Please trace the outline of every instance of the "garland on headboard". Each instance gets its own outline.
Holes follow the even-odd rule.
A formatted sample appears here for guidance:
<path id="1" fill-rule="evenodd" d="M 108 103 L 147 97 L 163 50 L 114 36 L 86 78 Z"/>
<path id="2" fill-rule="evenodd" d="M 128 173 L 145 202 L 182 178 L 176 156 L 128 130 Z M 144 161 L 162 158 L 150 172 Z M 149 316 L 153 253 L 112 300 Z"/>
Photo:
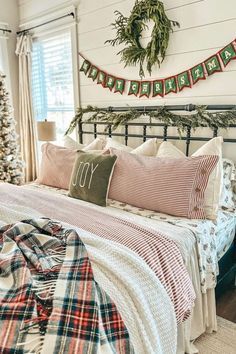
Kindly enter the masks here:
<path id="1" fill-rule="evenodd" d="M 210 112 L 206 110 L 206 106 L 196 106 L 196 113 L 189 115 L 175 114 L 167 110 L 164 106 L 159 108 L 155 111 L 144 113 L 128 107 L 126 112 L 112 112 L 108 110 L 103 110 L 100 108 L 89 106 L 86 108 L 78 108 L 75 116 L 72 120 L 68 129 L 65 134 L 66 135 L 71 134 L 76 127 L 81 122 L 86 122 L 101 121 L 107 123 L 107 129 L 110 124 L 113 130 L 117 129 L 119 126 L 141 117 L 143 114 L 147 115 L 150 119 L 156 119 L 168 126 L 176 126 L 181 137 L 181 132 L 185 132 L 189 126 L 193 129 L 200 127 L 208 127 L 212 129 L 219 128 L 227 128 L 231 125 L 236 123 L 236 110 L 217 112 Z M 84 115 L 89 113 L 93 114 L 86 118 L 85 119 Z"/>
<path id="2" fill-rule="evenodd" d="M 113 92 L 123 94 L 127 85 L 129 85 L 128 90 L 128 95 L 134 95 L 140 98 L 145 97 L 149 98 L 150 96 L 155 97 L 159 96 L 162 97 L 171 93 L 177 93 L 186 88 L 192 88 L 195 84 L 201 80 L 204 80 L 208 77 L 218 72 L 222 72 L 229 63 L 236 58 L 236 39 L 230 43 L 209 58 L 187 70 L 167 78 L 163 78 L 159 79 L 157 78 L 150 81 L 134 80 L 130 80 L 115 76 L 112 74 L 106 72 L 88 60 L 80 53 L 78 54 L 85 59 L 80 69 L 86 75 L 94 81 Z"/>

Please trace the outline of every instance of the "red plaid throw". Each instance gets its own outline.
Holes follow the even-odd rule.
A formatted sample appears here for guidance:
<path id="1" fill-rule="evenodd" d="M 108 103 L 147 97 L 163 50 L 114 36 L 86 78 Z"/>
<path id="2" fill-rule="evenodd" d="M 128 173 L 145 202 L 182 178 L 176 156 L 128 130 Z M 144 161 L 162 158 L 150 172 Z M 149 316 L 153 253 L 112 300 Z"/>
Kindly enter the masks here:
<path id="1" fill-rule="evenodd" d="M 40 219 L 20 222 L 14 225 L 3 226 L 0 231 L 0 353 L 8 354 L 15 353 L 85 353 L 96 353 L 103 349 L 113 353 L 133 353 L 133 348 L 130 341 L 128 332 L 115 305 L 94 279 L 91 264 L 85 247 L 77 233 L 71 229 L 64 229 L 59 223 L 46 219 Z"/>

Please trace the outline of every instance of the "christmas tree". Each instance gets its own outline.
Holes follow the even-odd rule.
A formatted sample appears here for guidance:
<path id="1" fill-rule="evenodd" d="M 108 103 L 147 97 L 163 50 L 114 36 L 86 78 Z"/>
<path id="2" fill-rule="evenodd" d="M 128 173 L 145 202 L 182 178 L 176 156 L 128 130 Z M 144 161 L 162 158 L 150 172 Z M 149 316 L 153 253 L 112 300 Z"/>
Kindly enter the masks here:
<path id="1" fill-rule="evenodd" d="M 0 182 L 2 181 L 10 183 L 20 185 L 23 181 L 23 163 L 20 158 L 19 147 L 17 141 L 17 136 L 15 128 L 15 121 L 13 117 L 13 111 L 9 103 L 9 94 L 7 91 L 5 83 L 5 75 L 0 72 Z"/>

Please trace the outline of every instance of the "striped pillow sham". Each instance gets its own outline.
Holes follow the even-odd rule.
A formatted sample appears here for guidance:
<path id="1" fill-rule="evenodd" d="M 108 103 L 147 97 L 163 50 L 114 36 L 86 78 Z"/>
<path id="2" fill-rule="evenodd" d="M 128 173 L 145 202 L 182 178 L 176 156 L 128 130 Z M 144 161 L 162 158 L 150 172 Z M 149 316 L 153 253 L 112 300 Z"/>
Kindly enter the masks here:
<path id="1" fill-rule="evenodd" d="M 121 151 L 114 149 L 110 149 L 110 153 L 118 156 L 112 179 L 109 192 L 109 198 L 123 202 L 137 207 L 151 210 L 175 216 L 184 217 L 192 219 L 203 219 L 206 217 L 204 209 L 204 193 L 211 173 L 215 167 L 218 161 L 218 156 L 203 156 L 187 158 L 169 159 L 164 158 L 140 156 Z"/>

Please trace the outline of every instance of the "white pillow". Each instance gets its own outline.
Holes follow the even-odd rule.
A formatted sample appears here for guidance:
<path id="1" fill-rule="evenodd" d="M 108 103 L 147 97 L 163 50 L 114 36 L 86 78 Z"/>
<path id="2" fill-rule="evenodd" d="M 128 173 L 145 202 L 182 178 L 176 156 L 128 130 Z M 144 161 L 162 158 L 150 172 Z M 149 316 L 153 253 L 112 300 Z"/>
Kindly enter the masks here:
<path id="1" fill-rule="evenodd" d="M 186 157 L 186 155 L 180 150 L 171 143 L 167 141 L 164 141 L 161 143 L 156 156 L 158 157 L 162 157 L 177 158 Z"/>
<path id="2" fill-rule="evenodd" d="M 235 195 L 233 187 L 235 185 L 236 177 L 236 170 L 234 162 L 231 160 L 227 159 L 223 158 L 225 159 L 222 159 L 223 165 L 223 179 L 221 196 L 220 201 L 220 207 L 231 209 L 236 207 L 235 200 Z"/>
<path id="3" fill-rule="evenodd" d="M 146 141 L 142 144 L 130 152 L 133 154 L 148 156 L 156 156 L 158 147 L 158 143 L 156 138 L 154 138 Z"/>
<path id="4" fill-rule="evenodd" d="M 65 136 L 64 139 L 64 147 L 71 149 L 81 150 L 85 151 L 96 150 L 103 150 L 104 147 L 106 142 L 105 139 L 101 138 L 97 138 L 90 143 L 91 144 L 85 145 L 81 144 L 75 141 L 75 140 L 68 136 Z"/>
<path id="5" fill-rule="evenodd" d="M 106 142 L 107 141 L 103 138 L 97 138 L 94 140 L 89 144 L 82 148 L 84 149 L 81 150 L 85 151 L 94 150 L 103 150 Z"/>
<path id="6" fill-rule="evenodd" d="M 196 151 L 192 156 L 211 155 L 215 155 L 219 156 L 219 160 L 215 168 L 211 174 L 209 178 L 208 184 L 205 193 L 205 198 L 204 207 L 207 219 L 216 220 L 220 200 L 222 185 L 222 178 L 223 180 L 222 171 L 222 149 L 223 137 L 217 137 L 212 139 L 205 144 Z M 185 154 L 182 152 L 169 142 L 163 142 L 160 146 L 156 157 L 167 157 L 178 158 L 185 157 Z"/>
<path id="7" fill-rule="evenodd" d="M 123 144 L 122 144 L 114 139 L 112 138 L 107 138 L 107 143 L 106 141 L 105 149 L 114 148 L 118 150 L 126 151 L 127 152 L 131 152 L 133 149 L 130 147 Z"/>
<path id="8" fill-rule="evenodd" d="M 64 147 L 75 150 L 76 149 L 80 150 L 84 148 L 84 145 L 82 144 L 77 143 L 75 140 L 70 137 L 66 135 L 63 140 L 64 140 Z"/>

